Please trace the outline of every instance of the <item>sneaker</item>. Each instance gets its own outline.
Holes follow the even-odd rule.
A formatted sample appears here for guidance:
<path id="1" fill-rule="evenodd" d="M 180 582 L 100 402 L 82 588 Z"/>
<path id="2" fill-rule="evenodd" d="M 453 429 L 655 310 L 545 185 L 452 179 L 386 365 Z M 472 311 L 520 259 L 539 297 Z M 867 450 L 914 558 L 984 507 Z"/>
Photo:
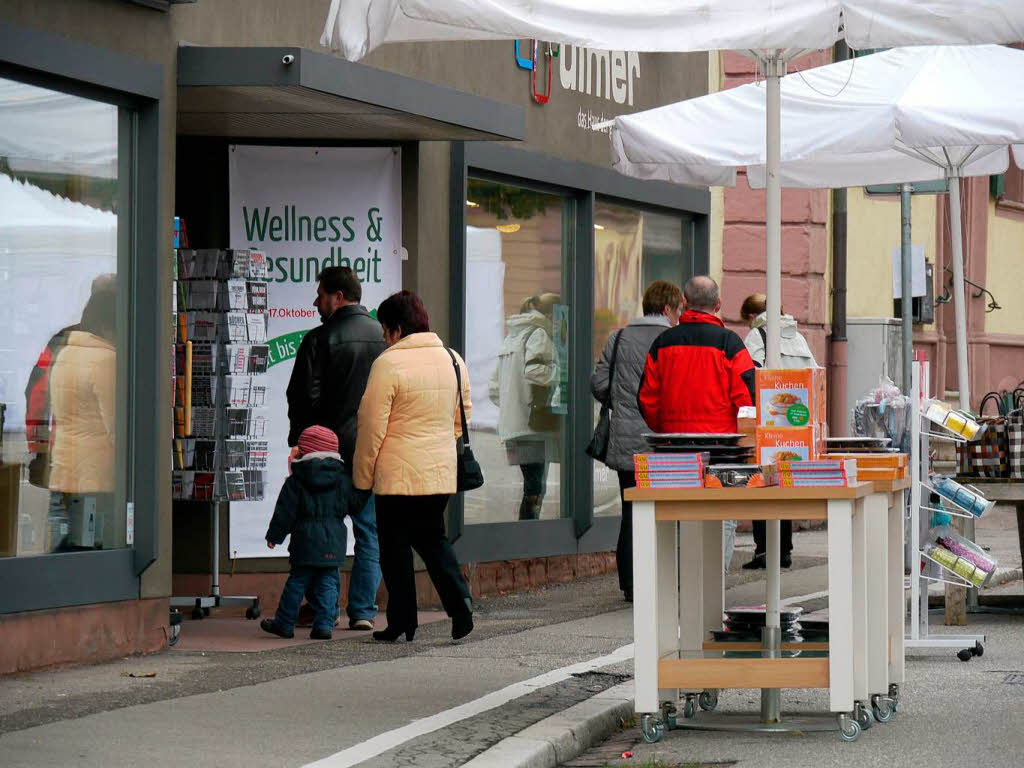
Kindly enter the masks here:
<path id="1" fill-rule="evenodd" d="M 310 634 L 310 639 L 317 640 L 328 640 L 332 639 L 332 632 L 329 630 L 313 629 Z"/>
<path id="2" fill-rule="evenodd" d="M 284 630 L 272 619 L 267 618 L 262 620 L 259 627 L 266 632 L 280 637 L 286 639 L 290 639 L 294 637 L 294 632 L 290 630 Z"/>
<path id="3" fill-rule="evenodd" d="M 748 562 L 741 567 L 745 570 L 766 569 L 766 559 L 764 554 L 757 554 Z"/>
<path id="4" fill-rule="evenodd" d="M 370 631 L 374 629 L 374 623 L 371 619 L 362 619 L 349 620 L 349 629 L 359 631 Z"/>

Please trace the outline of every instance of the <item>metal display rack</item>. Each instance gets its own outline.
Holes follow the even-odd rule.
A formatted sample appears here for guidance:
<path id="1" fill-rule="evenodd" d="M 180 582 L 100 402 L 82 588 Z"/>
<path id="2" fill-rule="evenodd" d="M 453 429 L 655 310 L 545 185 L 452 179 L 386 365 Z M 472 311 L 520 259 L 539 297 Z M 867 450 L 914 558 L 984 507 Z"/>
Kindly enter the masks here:
<path id="1" fill-rule="evenodd" d="M 229 605 L 246 605 L 246 618 L 257 619 L 261 613 L 258 596 L 222 596 L 219 583 L 220 503 L 260 500 L 265 493 L 268 446 L 265 437 L 266 417 L 261 409 L 266 403 L 267 386 L 259 379 L 269 366 L 267 327 L 268 263 L 264 253 L 250 250 L 184 249 L 175 251 L 174 348 L 173 500 L 196 503 L 207 508 L 211 518 L 211 585 L 209 595 L 171 597 L 171 606 L 192 608 L 192 619 L 202 619 L 213 608 Z"/>
<path id="2" fill-rule="evenodd" d="M 909 629 L 904 644 L 906 648 L 959 648 L 958 656 L 963 662 L 983 654 L 985 638 L 984 634 L 930 634 L 929 627 L 928 585 L 932 582 L 947 583 L 968 588 L 976 586 L 925 554 L 921 543 L 928 531 L 932 508 L 921 502 L 924 494 L 934 491 L 925 479 L 930 477 L 930 440 L 935 439 L 956 442 L 966 442 L 962 436 L 921 428 L 926 421 L 922 407 L 923 393 L 930 391 L 929 366 L 927 362 L 913 362 L 911 393 L 915 409 L 911 430 L 911 501 L 909 515 L 910 541 L 910 618 Z M 958 508 L 941 510 L 953 516 L 973 519 L 971 512 L 944 498 L 944 502 Z"/>

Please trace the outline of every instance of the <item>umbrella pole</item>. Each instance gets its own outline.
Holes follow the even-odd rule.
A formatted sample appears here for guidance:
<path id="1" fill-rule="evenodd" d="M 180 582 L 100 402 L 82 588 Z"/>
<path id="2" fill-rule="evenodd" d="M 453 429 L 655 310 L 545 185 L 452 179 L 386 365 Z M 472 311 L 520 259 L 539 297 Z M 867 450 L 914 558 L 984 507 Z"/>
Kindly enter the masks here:
<path id="1" fill-rule="evenodd" d="M 780 368 L 781 304 L 781 191 L 780 168 L 781 144 L 781 77 L 785 74 L 786 63 L 781 53 L 776 51 L 762 60 L 766 77 L 766 284 L 767 311 L 765 368 Z M 766 624 L 762 640 L 764 650 L 775 655 L 781 648 L 780 607 L 781 592 L 780 521 L 766 521 Z M 761 721 L 765 723 L 780 723 L 781 698 L 779 689 L 761 689 Z"/>
<path id="2" fill-rule="evenodd" d="M 901 187 L 901 297 L 902 335 L 902 391 L 909 396 L 911 390 L 911 376 L 913 356 L 912 279 L 911 196 L 913 185 L 905 182 Z"/>
<path id="3" fill-rule="evenodd" d="M 960 407 L 965 410 L 970 410 L 971 401 L 969 388 L 967 330 L 965 296 L 963 245 L 961 219 L 960 176 L 949 174 L 948 178 L 949 182 L 949 200 L 951 223 L 954 313 L 957 367 Z"/>

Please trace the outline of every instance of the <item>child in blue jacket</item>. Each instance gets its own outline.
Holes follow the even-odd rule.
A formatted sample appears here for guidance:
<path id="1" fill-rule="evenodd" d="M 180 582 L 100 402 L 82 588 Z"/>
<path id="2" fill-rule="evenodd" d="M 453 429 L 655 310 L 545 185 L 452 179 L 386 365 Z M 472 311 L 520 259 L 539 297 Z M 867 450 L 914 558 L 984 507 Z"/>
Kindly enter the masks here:
<path id="1" fill-rule="evenodd" d="M 291 463 L 291 473 L 281 489 L 266 536 L 268 547 L 272 549 L 290 535 L 289 551 L 291 570 L 273 619 L 264 619 L 260 626 L 264 631 L 285 638 L 292 638 L 299 607 L 308 587 L 315 618 L 310 639 L 330 639 L 336 619 L 340 585 L 339 569 L 346 556 L 346 529 L 343 518 L 359 501 L 338 452 L 338 439 L 333 431 L 320 425 L 306 428 L 299 437 L 296 454 Z"/>

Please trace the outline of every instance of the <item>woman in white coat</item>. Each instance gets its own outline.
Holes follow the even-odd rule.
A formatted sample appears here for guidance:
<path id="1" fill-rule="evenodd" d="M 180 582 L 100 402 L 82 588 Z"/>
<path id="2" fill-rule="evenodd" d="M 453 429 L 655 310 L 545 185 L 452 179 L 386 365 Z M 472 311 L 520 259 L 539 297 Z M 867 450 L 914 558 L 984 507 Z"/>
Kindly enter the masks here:
<path id="1" fill-rule="evenodd" d="M 560 425 L 559 416 L 551 409 L 556 397 L 558 370 L 554 347 L 552 321 L 553 307 L 559 300 L 558 294 L 546 293 L 524 299 L 519 313 L 506 319 L 507 332 L 498 356 L 498 363 L 490 384 L 490 398 L 499 408 L 498 437 L 505 446 L 508 464 L 519 466 L 523 477 L 523 490 L 518 515 L 519 520 L 539 519 L 546 490 L 548 463 L 558 460 Z"/>

